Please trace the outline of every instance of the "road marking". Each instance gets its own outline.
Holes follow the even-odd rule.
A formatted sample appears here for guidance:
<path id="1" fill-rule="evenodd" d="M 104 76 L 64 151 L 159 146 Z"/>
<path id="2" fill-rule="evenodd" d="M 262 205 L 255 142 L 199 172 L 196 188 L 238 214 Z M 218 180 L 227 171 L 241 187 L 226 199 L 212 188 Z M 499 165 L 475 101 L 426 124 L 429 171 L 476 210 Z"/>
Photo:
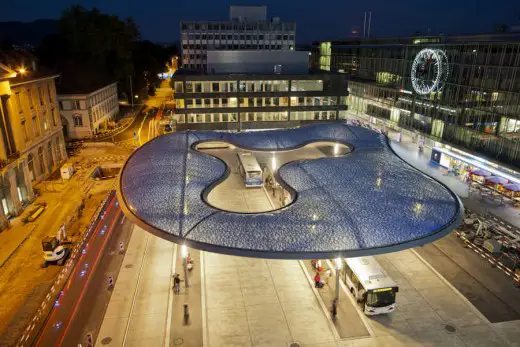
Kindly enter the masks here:
<path id="1" fill-rule="evenodd" d="M 172 263 L 170 281 L 169 290 L 167 312 L 167 316 L 165 334 L 164 342 L 163 346 L 168 347 L 170 346 L 171 326 L 172 322 L 173 300 L 175 294 L 173 292 L 173 286 L 174 276 L 173 276 L 176 272 L 177 245 L 178 244 L 174 244 L 172 259 Z"/>
<path id="2" fill-rule="evenodd" d="M 148 246 L 151 235 L 147 233 L 145 244 L 145 248 L 144 252 L 139 271 L 137 282 L 132 301 L 130 312 L 128 318 L 127 324 L 125 330 L 122 345 L 123 347 L 126 346 L 126 342 L 130 325 L 132 316 L 134 310 L 138 292 L 140 285 L 143 270 L 148 250 Z"/>
<path id="3" fill-rule="evenodd" d="M 123 219 L 122 217 L 120 224 L 123 224 L 124 220 L 125 222 L 125 217 L 127 216 L 123 215 Z"/>
<path id="4" fill-rule="evenodd" d="M 203 347 L 209 347 L 209 342 L 207 326 L 206 307 L 206 296 L 205 277 L 204 258 L 205 252 L 200 250 L 200 255 L 201 281 L 201 301 L 202 317 L 203 343 Z"/>
<path id="5" fill-rule="evenodd" d="M 141 123 L 137 134 L 138 138 L 138 141 L 140 146 L 142 145 L 141 140 L 141 133 L 144 123 L 145 122 L 147 117 L 148 117 L 150 113 L 148 112 L 147 112 L 144 117 Z"/>

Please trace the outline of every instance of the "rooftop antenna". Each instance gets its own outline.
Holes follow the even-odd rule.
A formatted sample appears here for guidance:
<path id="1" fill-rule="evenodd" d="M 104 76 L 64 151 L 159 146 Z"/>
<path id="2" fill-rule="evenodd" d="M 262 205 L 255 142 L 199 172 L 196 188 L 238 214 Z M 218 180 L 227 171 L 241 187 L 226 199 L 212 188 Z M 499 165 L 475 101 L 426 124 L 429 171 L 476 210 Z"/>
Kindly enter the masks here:
<path id="1" fill-rule="evenodd" d="M 365 10 L 364 15 L 364 19 L 363 34 L 363 38 L 365 38 L 366 30 L 366 21 L 367 13 Z"/>
<path id="2" fill-rule="evenodd" d="M 371 22 L 371 10 L 369 13 L 368 28 L 368 30 L 367 37 L 370 38 Z"/>

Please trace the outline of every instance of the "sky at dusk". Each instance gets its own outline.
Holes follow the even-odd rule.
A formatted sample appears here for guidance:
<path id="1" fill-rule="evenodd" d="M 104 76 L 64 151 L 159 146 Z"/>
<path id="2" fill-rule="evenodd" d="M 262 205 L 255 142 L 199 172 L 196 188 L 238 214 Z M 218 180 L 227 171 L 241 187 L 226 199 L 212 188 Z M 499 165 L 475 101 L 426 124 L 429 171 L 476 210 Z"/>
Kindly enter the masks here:
<path id="1" fill-rule="evenodd" d="M 429 1 L 389 0 L 344 1 L 321 0 L 273 0 L 260 2 L 248 0 L 229 2 L 214 0 L 185 1 L 159 0 L 146 1 L 140 0 L 84 0 L 80 3 L 88 8 L 95 6 L 103 12 L 117 15 L 121 17 L 132 16 L 140 27 L 142 38 L 159 42 L 171 42 L 179 39 L 179 20 L 224 20 L 228 18 L 228 8 L 230 4 L 251 5 L 268 5 L 268 17 L 277 16 L 286 21 L 295 21 L 297 25 L 297 43 L 306 43 L 312 40 L 340 38 L 348 37 L 352 27 L 363 28 L 363 15 L 366 10 L 372 10 L 372 36 L 401 36 L 410 35 L 416 32 L 438 34 L 481 32 L 488 32 L 493 30 L 495 24 L 520 25 L 520 0 L 441 0 Z M 41 18 L 58 18 L 62 10 L 71 5 L 79 3 L 78 0 L 53 0 L 49 1 L 33 0 L 12 1 L 0 11 L 0 21 L 30 21 Z"/>

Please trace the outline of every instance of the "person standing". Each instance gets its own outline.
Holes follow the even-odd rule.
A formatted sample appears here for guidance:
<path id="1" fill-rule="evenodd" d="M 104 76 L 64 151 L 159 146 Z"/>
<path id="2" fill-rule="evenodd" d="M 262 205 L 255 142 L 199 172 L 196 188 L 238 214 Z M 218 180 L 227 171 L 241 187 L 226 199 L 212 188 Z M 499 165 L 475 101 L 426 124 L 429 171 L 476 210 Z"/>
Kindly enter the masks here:
<path id="1" fill-rule="evenodd" d="M 180 281 L 180 276 L 179 274 L 175 274 L 174 279 L 174 283 L 173 287 L 174 293 L 175 295 L 179 295 L 180 291 L 180 285 L 181 279 Z"/>

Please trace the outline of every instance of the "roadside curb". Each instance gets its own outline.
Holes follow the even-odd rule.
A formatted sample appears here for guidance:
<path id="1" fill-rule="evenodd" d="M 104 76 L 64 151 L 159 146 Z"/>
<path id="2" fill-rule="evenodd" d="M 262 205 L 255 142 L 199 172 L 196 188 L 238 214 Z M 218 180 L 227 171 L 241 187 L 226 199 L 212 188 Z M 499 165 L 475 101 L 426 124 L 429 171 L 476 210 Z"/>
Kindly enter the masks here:
<path id="1" fill-rule="evenodd" d="M 32 235 L 36 228 L 36 225 L 34 225 L 32 229 L 29 232 L 16 247 L 9 255 L 0 265 L 0 268 L 2 268 L 10 259 L 24 243 L 28 238 Z"/>

